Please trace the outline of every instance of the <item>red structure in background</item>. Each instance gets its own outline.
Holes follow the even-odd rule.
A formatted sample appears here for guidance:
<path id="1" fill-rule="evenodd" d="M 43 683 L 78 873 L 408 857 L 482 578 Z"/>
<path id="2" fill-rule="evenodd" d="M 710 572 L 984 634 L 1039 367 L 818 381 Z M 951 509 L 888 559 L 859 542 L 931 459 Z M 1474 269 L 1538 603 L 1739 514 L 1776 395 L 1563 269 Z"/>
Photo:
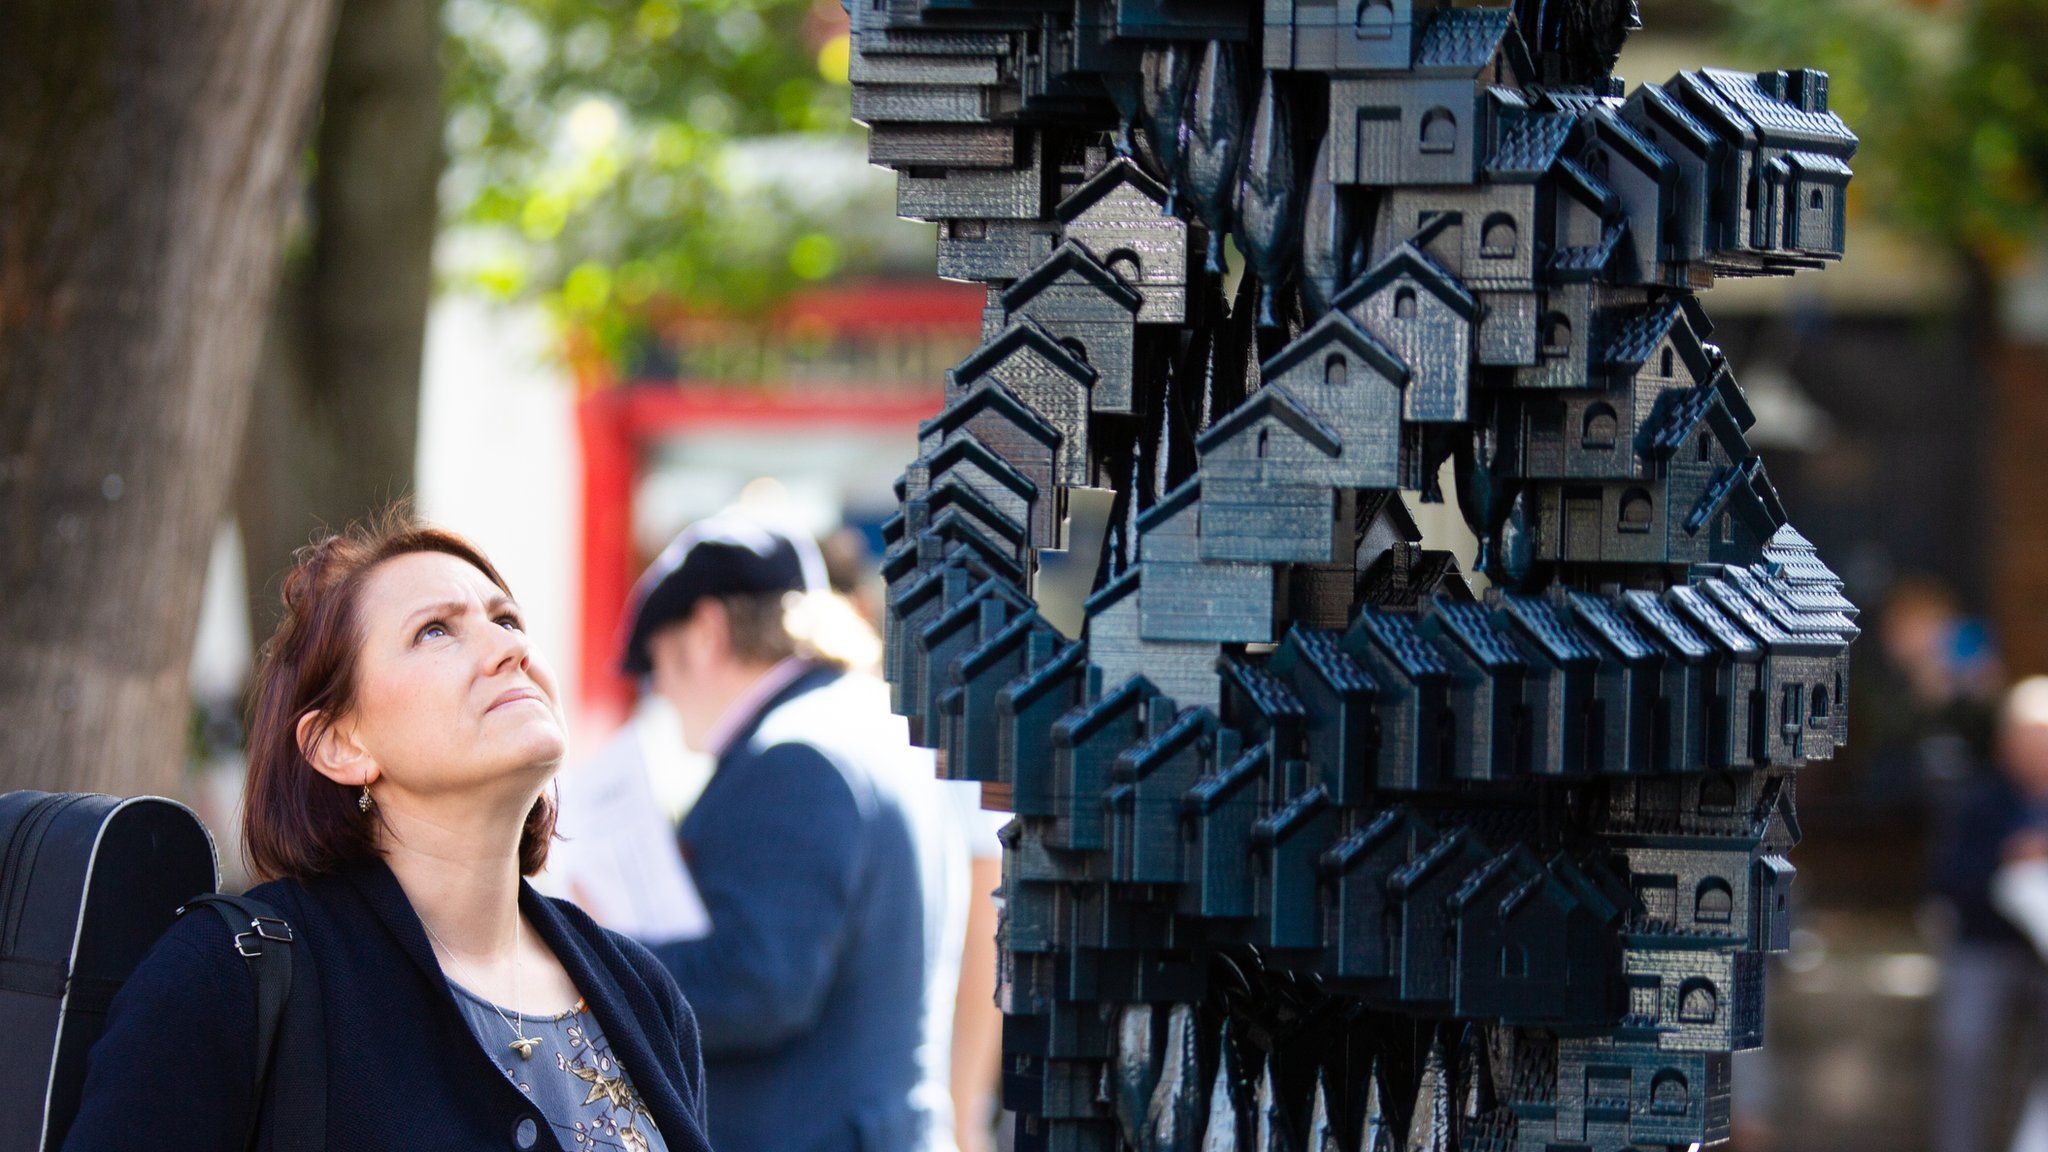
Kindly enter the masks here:
<path id="1" fill-rule="evenodd" d="M 817 425 L 909 427 L 938 411 L 941 374 L 978 342 L 985 296 L 980 286 L 925 282 L 912 285 L 876 283 L 821 289 L 794 297 L 766 321 L 678 315 L 658 325 L 660 349 L 676 354 L 676 374 L 619 378 L 615 365 L 596 357 L 578 357 L 578 428 L 583 457 L 579 699 L 586 722 L 606 729 L 621 721 L 633 702 L 634 687 L 617 666 L 626 601 L 639 566 L 632 534 L 634 495 L 652 448 L 679 434 L 717 427 L 787 430 L 794 434 Z"/>

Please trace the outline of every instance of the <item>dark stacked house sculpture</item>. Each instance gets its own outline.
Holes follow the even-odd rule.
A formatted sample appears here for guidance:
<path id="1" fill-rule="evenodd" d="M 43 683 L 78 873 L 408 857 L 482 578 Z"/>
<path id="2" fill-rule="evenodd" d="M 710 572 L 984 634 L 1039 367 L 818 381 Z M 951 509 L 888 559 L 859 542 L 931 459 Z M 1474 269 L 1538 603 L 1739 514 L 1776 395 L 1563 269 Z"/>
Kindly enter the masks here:
<path id="1" fill-rule="evenodd" d="M 1368 0 L 853 0 L 853 101 L 877 162 L 897 170 L 900 212 L 937 223 L 939 274 L 988 286 L 984 345 L 947 377 L 944 411 L 925 426 L 888 533 L 889 675 L 915 736 L 1009 810 L 1001 934 L 1006 1095 L 1023 1149 L 1154 1152 L 1557 1152 L 1714 1143 L 1729 1133 L 1730 1053 L 1760 1042 L 1764 953 L 1786 947 L 1796 771 L 1842 742 L 1854 607 L 1788 517 L 1745 433 L 1754 418 L 1695 295 L 1720 275 L 1782 275 L 1840 257 L 1853 136 L 1830 110 L 1824 73 L 1699 70 L 1627 91 L 1610 70 L 1636 14 L 1627 0 L 1522 0 L 1511 9 Z M 1414 508 L 1454 500 L 1478 545 L 1468 566 L 1418 531 Z"/>

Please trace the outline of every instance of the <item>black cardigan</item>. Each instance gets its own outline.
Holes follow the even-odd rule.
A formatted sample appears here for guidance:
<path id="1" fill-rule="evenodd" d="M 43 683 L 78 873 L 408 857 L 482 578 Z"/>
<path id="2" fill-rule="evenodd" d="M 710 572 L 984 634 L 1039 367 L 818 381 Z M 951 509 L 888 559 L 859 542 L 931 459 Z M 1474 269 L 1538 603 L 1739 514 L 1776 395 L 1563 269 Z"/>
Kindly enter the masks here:
<path id="1" fill-rule="evenodd" d="M 318 972 L 329 1073 L 326 1122 L 330 1149 L 349 1152 L 475 1149 L 560 1150 L 560 1144 L 538 1110 L 492 1062 L 461 1015 L 415 912 L 388 866 L 376 860 L 306 884 L 285 879 L 260 886 L 249 894 L 279 909 L 296 930 L 295 966 Z M 107 1031 L 91 1051 L 81 1109 L 63 1152 L 111 1152 L 145 1147 L 173 1152 L 241 1152 L 252 1108 L 255 1004 L 252 980 L 220 916 L 199 912 L 184 917 L 157 943 L 111 1004 Z M 674 982 L 642 946 L 599 927 L 571 904 L 546 898 L 522 883 L 519 904 L 582 994 L 672 1152 L 709 1152 L 703 1109 L 703 1074 L 695 1019 Z"/>

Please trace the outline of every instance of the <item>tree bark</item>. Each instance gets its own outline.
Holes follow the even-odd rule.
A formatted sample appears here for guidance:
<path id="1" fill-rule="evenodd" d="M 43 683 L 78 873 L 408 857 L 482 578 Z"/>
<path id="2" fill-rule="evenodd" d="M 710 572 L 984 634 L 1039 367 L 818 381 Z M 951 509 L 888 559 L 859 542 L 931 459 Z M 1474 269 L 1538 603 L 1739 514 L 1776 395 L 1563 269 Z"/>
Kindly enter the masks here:
<path id="1" fill-rule="evenodd" d="M 233 472 L 265 310 L 274 293 L 286 212 L 330 41 L 333 0 L 0 0 L 0 228 L 0 786 L 164 792 L 178 782 L 190 713 L 186 681 L 204 569 Z"/>
<path id="2" fill-rule="evenodd" d="M 429 0 L 343 0 L 325 86 L 304 235 L 307 241 L 287 267 L 266 336 L 235 504 L 244 544 L 252 637 L 259 642 L 273 630 L 278 614 L 278 580 L 293 551 L 323 526 L 338 527 L 412 491 L 425 325 L 432 284 L 432 248 L 437 222 L 437 187 L 443 167 L 439 5 Z"/>

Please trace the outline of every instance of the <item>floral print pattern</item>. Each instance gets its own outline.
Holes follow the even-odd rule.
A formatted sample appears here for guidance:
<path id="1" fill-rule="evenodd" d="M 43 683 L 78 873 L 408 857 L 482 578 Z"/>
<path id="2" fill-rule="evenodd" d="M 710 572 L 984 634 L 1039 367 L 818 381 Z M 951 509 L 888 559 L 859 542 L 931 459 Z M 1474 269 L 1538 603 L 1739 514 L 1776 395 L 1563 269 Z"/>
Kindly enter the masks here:
<path id="1" fill-rule="evenodd" d="M 583 1002 L 554 1018 L 525 1017 L 520 1021 L 525 1034 L 541 1040 L 530 1060 L 519 1060 L 509 1048 L 506 1024 L 490 1003 L 452 983 L 465 1019 L 501 1071 L 546 1117 L 564 1148 L 580 1152 L 618 1149 L 627 1152 L 666 1152 L 666 1148 L 643 1101 Z"/>

